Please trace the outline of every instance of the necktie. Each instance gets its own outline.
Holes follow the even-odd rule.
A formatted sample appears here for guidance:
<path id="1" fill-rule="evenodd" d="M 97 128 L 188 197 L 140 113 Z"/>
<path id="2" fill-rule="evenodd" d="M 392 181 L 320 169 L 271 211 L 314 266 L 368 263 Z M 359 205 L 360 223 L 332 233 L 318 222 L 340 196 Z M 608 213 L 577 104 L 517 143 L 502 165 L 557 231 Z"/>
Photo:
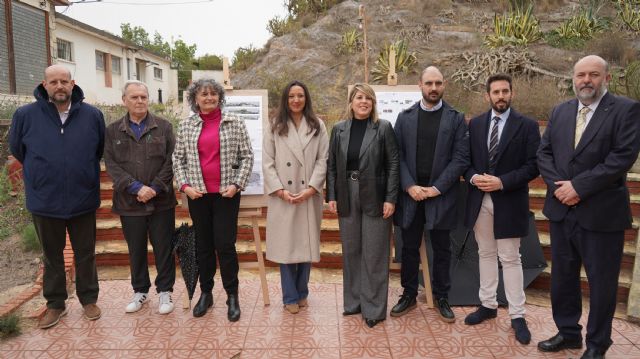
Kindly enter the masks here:
<path id="1" fill-rule="evenodd" d="M 586 125 L 586 117 L 588 113 L 589 113 L 591 109 L 590 108 L 585 106 L 579 112 L 577 117 L 575 133 L 574 144 L 574 149 L 578 144 L 585 129 Z"/>
<path id="2" fill-rule="evenodd" d="M 489 168 L 492 173 L 495 168 L 495 160 L 497 152 L 498 142 L 498 123 L 500 118 L 496 116 L 492 120 L 493 124 L 492 126 L 489 144 Z"/>

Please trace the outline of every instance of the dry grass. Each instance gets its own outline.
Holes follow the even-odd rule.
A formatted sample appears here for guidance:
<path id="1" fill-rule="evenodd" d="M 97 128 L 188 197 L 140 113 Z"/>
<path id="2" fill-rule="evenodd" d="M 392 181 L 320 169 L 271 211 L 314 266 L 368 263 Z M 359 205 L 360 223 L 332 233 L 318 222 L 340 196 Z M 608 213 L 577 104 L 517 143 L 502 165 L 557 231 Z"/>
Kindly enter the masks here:
<path id="1" fill-rule="evenodd" d="M 624 33 L 619 31 L 614 31 L 601 34 L 588 42 L 585 48 L 587 53 L 599 55 L 611 63 L 624 67 L 630 62 L 638 58 L 638 50 L 635 49 L 631 41 L 627 39 Z"/>

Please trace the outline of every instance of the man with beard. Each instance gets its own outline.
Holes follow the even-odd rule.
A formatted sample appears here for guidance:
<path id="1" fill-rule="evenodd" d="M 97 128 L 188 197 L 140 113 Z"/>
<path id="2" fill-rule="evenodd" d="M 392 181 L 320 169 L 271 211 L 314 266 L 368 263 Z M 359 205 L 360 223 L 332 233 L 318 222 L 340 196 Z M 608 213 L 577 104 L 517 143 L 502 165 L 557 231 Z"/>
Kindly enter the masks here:
<path id="1" fill-rule="evenodd" d="M 95 259 L 96 211 L 100 204 L 99 185 L 100 159 L 103 153 L 105 125 L 103 115 L 98 109 L 83 102 L 83 92 L 75 83 L 67 69 L 59 64 L 46 68 L 44 81 L 33 91 L 37 102 L 18 108 L 13 117 L 9 138 L 11 153 L 22 163 L 26 198 L 26 207 L 31 212 L 37 235 L 42 245 L 44 267 L 43 294 L 47 302 L 47 311 L 37 324 L 42 329 L 54 326 L 67 312 L 65 303 L 67 296 L 63 251 L 67 232 L 74 252 L 76 280 L 76 294 L 83 308 L 86 320 L 97 320 L 101 315 L 100 308 L 96 304 L 99 290 Z"/>
<path id="2" fill-rule="evenodd" d="M 521 115 L 511 108 L 511 101 L 514 95 L 512 88 L 512 78 L 506 74 L 494 74 L 487 79 L 485 99 L 491 106 L 491 110 L 471 120 L 469 130 L 471 165 L 464 175 L 469 187 L 467 201 L 465 223 L 468 228 L 473 228 L 478 247 L 480 283 L 479 296 L 482 306 L 465 318 L 465 325 L 476 325 L 488 319 L 497 317 L 497 289 L 499 281 L 497 256 L 502 266 L 505 292 L 509 307 L 509 313 L 517 342 L 528 344 L 532 338 L 525 319 L 525 295 L 523 287 L 523 275 L 519 249 L 521 237 L 527 236 L 529 207 L 528 182 L 538 176 L 536 154 L 540 141 L 540 134 L 537 122 Z"/>
<path id="3" fill-rule="evenodd" d="M 624 243 L 624 230 L 630 228 L 632 221 L 626 175 L 637 158 L 640 147 L 640 103 L 607 92 L 607 85 L 611 78 L 607 62 L 599 56 L 589 55 L 579 60 L 573 68 L 573 87 L 577 98 L 560 104 L 553 110 L 538 151 L 538 168 L 548 188 L 543 213 L 550 221 L 551 249 L 552 256 L 551 297 L 553 318 L 559 332 L 554 336 L 537 344 L 540 351 L 553 352 L 568 348 L 582 348 L 582 337 L 580 321 L 582 300 L 579 269 L 584 265 L 590 288 L 590 306 L 586 334 L 586 350 L 581 358 L 603 358 L 611 344 L 612 318 L 615 312 L 617 288 Z"/>
<path id="4" fill-rule="evenodd" d="M 422 71 L 419 84 L 423 99 L 399 114 L 395 127 L 400 156 L 400 177 L 401 189 L 394 219 L 401 230 L 403 244 L 402 249 L 401 283 L 404 290 L 397 304 L 391 310 L 390 316 L 401 316 L 416 307 L 416 298 L 418 290 L 419 252 L 424 230 L 428 230 L 433 249 L 433 293 L 439 314 L 445 322 L 455 322 L 455 316 L 448 303 L 448 294 L 450 287 L 450 275 L 449 271 L 451 254 L 449 232 L 456 226 L 456 194 L 460 178 L 469 165 L 469 146 L 467 128 L 463 114 L 455 110 L 442 99 L 446 83 L 441 72 L 433 65 Z"/>

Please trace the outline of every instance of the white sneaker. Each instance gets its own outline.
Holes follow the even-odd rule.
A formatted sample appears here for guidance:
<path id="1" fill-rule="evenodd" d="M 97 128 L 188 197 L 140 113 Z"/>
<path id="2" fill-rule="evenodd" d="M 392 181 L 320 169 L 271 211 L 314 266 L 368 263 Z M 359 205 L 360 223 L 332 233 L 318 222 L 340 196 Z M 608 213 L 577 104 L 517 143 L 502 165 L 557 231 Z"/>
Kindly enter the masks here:
<path id="1" fill-rule="evenodd" d="M 131 301 L 127 306 L 125 310 L 127 314 L 128 313 L 133 313 L 138 311 L 142 308 L 143 304 L 147 302 L 148 300 L 148 293 L 135 292 L 133 297 Z"/>
<path id="2" fill-rule="evenodd" d="M 164 292 L 160 292 L 159 295 L 159 308 L 158 310 L 160 314 L 166 314 L 171 313 L 174 309 L 174 304 L 172 300 L 171 295 L 172 293 L 168 291 Z"/>

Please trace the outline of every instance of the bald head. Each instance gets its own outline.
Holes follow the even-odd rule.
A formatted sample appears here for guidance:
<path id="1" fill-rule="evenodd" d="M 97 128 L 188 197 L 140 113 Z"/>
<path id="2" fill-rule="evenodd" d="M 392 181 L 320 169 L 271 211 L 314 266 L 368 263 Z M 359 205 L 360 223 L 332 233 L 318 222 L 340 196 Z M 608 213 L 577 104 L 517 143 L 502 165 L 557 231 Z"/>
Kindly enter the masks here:
<path id="1" fill-rule="evenodd" d="M 57 65 L 52 65 L 46 68 L 44 74 L 45 81 L 52 76 L 61 76 L 65 77 L 69 80 L 72 80 L 72 75 L 70 71 L 65 67 L 61 65 L 55 64 Z"/>
<path id="2" fill-rule="evenodd" d="M 431 75 L 432 76 L 440 77 L 443 81 L 444 80 L 443 75 L 439 69 L 437 67 L 433 66 L 427 66 L 422 72 L 420 78 L 422 83 L 422 81 L 423 77 L 427 74 Z"/>
<path id="3" fill-rule="evenodd" d="M 434 66 L 429 66 L 422 71 L 419 84 L 419 88 L 421 89 L 424 105 L 430 108 L 437 105 L 442 98 L 446 84 L 442 74 L 438 68 Z"/>
<path id="4" fill-rule="evenodd" d="M 585 105 L 589 105 L 597 101 L 601 98 L 605 91 L 611 78 L 609 71 L 609 65 L 604 59 L 596 55 L 587 55 L 575 63 L 573 70 L 573 90 L 579 100 Z"/>
<path id="5" fill-rule="evenodd" d="M 574 66 L 574 74 L 578 67 L 591 66 L 600 67 L 604 73 L 609 73 L 609 65 L 607 61 L 601 57 L 597 55 L 588 55 L 578 60 Z"/>

